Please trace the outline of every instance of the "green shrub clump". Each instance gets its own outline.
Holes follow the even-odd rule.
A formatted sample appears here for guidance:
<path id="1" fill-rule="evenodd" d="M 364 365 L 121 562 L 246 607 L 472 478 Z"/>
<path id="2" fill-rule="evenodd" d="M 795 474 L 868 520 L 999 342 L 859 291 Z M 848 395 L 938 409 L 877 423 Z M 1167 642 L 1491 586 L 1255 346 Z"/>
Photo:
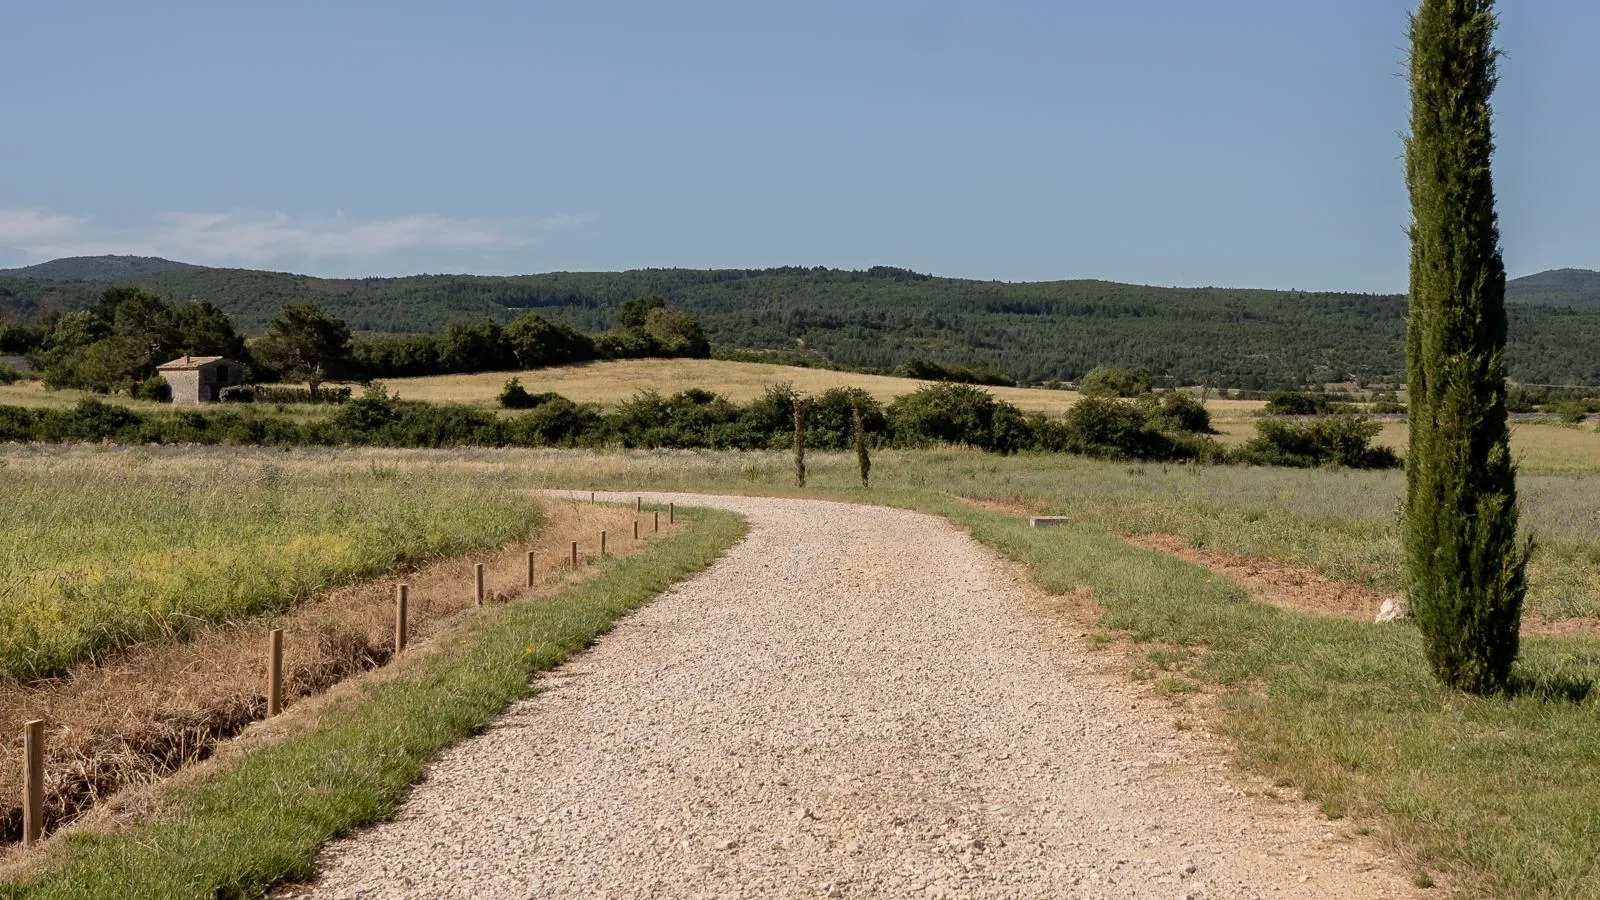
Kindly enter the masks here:
<path id="1" fill-rule="evenodd" d="M 164 378 L 158 375 L 154 375 L 143 381 L 139 386 L 136 393 L 138 399 L 155 402 L 170 402 L 172 397 L 170 384 Z"/>
<path id="2" fill-rule="evenodd" d="M 1102 365 L 1090 370 L 1079 383 L 1078 388 L 1080 392 L 1088 396 L 1101 396 L 1129 398 L 1142 396 L 1151 392 L 1152 386 L 1150 373 L 1144 369 Z"/>
<path id="3" fill-rule="evenodd" d="M 964 444 L 999 453 L 1013 453 L 1030 444 L 1026 419 L 1014 405 L 998 401 L 986 391 L 967 385 L 955 383 L 941 383 L 925 386 L 892 401 L 886 412 L 896 445 L 912 447 L 934 444 Z"/>
<path id="4" fill-rule="evenodd" d="M 1371 445 L 1382 426 L 1360 415 L 1337 415 L 1306 422 L 1264 420 L 1257 423 L 1257 435 L 1238 452 L 1238 460 L 1249 463 L 1307 468 L 1316 467 L 1341 467 L 1361 469 L 1397 468 L 1402 463 L 1391 448 Z"/>

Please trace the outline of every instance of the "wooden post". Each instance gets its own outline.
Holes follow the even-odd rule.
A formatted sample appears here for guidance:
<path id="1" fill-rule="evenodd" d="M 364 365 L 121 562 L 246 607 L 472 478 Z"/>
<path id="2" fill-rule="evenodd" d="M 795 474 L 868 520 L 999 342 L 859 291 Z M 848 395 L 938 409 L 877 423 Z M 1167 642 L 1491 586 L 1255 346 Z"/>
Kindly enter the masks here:
<path id="1" fill-rule="evenodd" d="M 397 584 L 396 595 L 395 626 L 395 655 L 402 653 L 406 648 L 408 637 L 408 611 L 409 585 L 405 583 Z"/>
<path id="2" fill-rule="evenodd" d="M 640 497 L 636 497 L 636 513 L 642 512 L 642 496 Z"/>
<path id="3" fill-rule="evenodd" d="M 579 558 L 579 549 L 577 541 L 572 541 L 570 548 L 570 564 L 573 569 L 577 569 Z"/>
<path id="4" fill-rule="evenodd" d="M 675 504 L 669 501 L 669 525 L 674 524 L 675 522 Z"/>
<path id="5" fill-rule="evenodd" d="M 639 538 L 639 523 L 636 518 L 633 523 L 633 538 L 636 542 Z"/>
<path id="6" fill-rule="evenodd" d="M 44 720 L 34 720 L 24 723 L 24 749 L 23 846 L 28 847 L 38 842 L 43 832 L 44 766 Z"/>
<path id="7" fill-rule="evenodd" d="M 528 587 L 534 586 L 536 578 L 535 567 L 535 552 L 531 550 L 527 552 L 527 562 L 526 583 Z"/>
<path id="8" fill-rule="evenodd" d="M 600 534 L 599 549 L 599 556 L 604 557 L 607 553 L 607 533 L 605 530 L 601 530 Z"/>
<path id="9" fill-rule="evenodd" d="M 474 564 L 474 598 L 476 606 L 483 607 L 485 600 L 485 583 L 484 566 L 481 562 Z"/>
<path id="10" fill-rule="evenodd" d="M 269 633 L 267 686 L 267 717 L 277 716 L 281 711 L 282 700 L 283 629 L 272 629 Z"/>
<path id="11" fill-rule="evenodd" d="M 595 492 L 591 491 L 591 504 L 594 504 L 596 501 L 596 497 Z"/>
<path id="12" fill-rule="evenodd" d="M 659 511 L 655 511 L 653 514 L 654 530 L 655 532 L 659 532 L 660 519 L 659 518 Z"/>

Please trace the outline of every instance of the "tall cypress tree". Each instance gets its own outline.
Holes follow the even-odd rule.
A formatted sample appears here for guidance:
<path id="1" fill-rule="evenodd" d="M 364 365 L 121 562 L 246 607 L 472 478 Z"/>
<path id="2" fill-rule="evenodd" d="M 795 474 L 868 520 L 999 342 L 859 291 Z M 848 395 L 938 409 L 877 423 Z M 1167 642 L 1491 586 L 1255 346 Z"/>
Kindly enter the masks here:
<path id="1" fill-rule="evenodd" d="M 1407 346 L 1410 429 L 1405 516 L 1408 593 L 1433 671 L 1446 685 L 1477 694 L 1504 688 L 1518 649 L 1525 566 L 1531 545 L 1520 540 L 1506 406 L 1504 349 L 1506 341 L 1505 280 L 1490 164 L 1493 151 L 1490 96 L 1497 82 L 1493 0 L 1423 0 L 1410 21 L 1411 134 L 1406 143 L 1407 182 L 1412 206 L 1410 297 Z"/>
<path id="2" fill-rule="evenodd" d="M 871 466 L 861 397 L 857 396 L 852 401 L 852 412 L 854 443 L 857 456 L 861 486 L 865 489 L 869 487 L 869 479 Z"/>

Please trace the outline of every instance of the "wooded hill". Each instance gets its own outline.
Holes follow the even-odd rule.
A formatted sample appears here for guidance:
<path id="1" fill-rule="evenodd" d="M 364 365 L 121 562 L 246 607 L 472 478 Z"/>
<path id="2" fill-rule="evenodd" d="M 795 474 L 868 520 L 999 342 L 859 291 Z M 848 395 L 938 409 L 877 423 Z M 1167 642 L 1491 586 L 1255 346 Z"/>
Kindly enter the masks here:
<path id="1" fill-rule="evenodd" d="M 1356 378 L 1369 382 L 1399 379 L 1403 371 L 1404 296 L 1205 288 L 1162 288 L 1093 281 L 1006 283 L 935 277 L 884 266 L 864 271 L 785 267 L 756 270 L 661 269 L 510 276 L 421 275 L 399 278 L 333 279 L 239 269 L 198 268 L 151 272 L 114 280 L 177 300 L 204 298 L 215 302 L 246 332 L 257 332 L 287 302 L 314 302 L 360 331 L 399 333 L 438 330 L 453 321 L 490 319 L 503 322 L 528 309 L 589 332 L 614 326 L 623 301 L 652 293 L 699 318 L 718 353 L 752 351 L 780 362 L 822 361 L 887 370 L 916 355 L 954 364 L 988 363 L 1029 382 L 1074 380 L 1098 364 L 1139 366 L 1184 382 L 1257 389 Z M 1512 283 L 1510 364 L 1513 379 L 1533 383 L 1600 385 L 1600 274 L 1565 270 Z M 0 317 L 27 321 L 91 304 L 109 281 L 53 282 L 0 275 Z"/>

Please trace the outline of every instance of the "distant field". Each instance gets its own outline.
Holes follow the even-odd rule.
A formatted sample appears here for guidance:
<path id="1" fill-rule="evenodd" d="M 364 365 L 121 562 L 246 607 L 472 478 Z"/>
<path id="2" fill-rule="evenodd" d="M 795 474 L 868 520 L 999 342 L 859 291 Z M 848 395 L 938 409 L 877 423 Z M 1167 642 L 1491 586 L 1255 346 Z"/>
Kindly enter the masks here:
<path id="1" fill-rule="evenodd" d="M 1512 424 L 1512 447 L 1521 471 L 1531 474 L 1600 474 L 1600 433 L 1592 425 L 1568 426 L 1551 421 L 1517 421 Z M 1231 446 L 1241 445 L 1256 434 L 1253 418 L 1219 415 L 1213 407 L 1221 442 Z M 1400 421 L 1385 421 L 1375 443 L 1391 447 L 1404 455 L 1408 442 L 1408 424 Z"/>
<path id="2" fill-rule="evenodd" d="M 805 394 L 819 393 L 833 387 L 861 387 L 884 403 L 929 383 L 913 379 L 758 363 L 686 359 L 649 359 L 600 362 L 522 372 L 499 372 L 393 380 L 386 383 L 404 399 L 493 406 L 500 389 L 510 377 L 519 377 L 530 392 L 557 392 L 573 400 L 613 406 L 642 390 L 653 389 L 667 394 L 692 388 L 713 390 L 741 403 L 758 397 L 766 386 L 788 381 Z M 1061 413 L 1081 398 L 1077 392 L 1029 388 L 986 387 L 994 396 L 1030 412 Z M 1261 402 L 1221 400 L 1207 404 L 1215 416 L 1245 415 L 1262 409 Z"/>
<path id="3" fill-rule="evenodd" d="M 117 403 L 144 412 L 156 411 L 171 408 L 166 404 L 135 400 L 121 395 L 105 396 L 73 389 L 48 390 L 39 381 L 22 381 L 8 385 L 0 385 L 0 405 L 20 406 L 34 408 L 71 408 L 82 398 L 91 397 Z"/>

